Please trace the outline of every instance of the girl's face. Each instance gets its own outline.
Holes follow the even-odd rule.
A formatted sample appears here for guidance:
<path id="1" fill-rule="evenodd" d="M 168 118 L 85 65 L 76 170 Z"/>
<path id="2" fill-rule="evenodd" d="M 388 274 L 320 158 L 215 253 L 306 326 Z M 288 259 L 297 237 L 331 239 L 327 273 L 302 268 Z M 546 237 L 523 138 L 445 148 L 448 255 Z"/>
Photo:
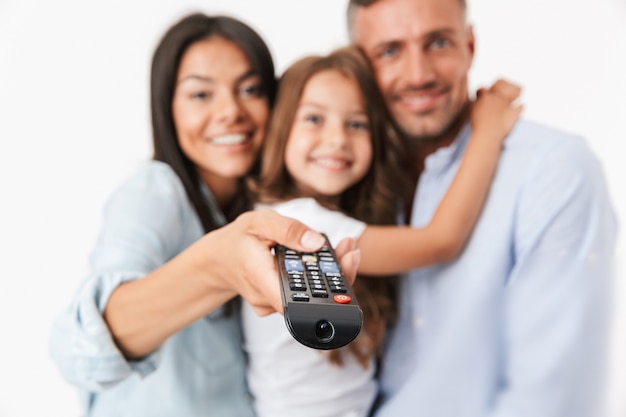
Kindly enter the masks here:
<path id="1" fill-rule="evenodd" d="M 372 149 L 364 98 L 356 81 L 335 70 L 324 70 L 312 76 L 305 86 L 286 145 L 285 156 L 286 167 L 300 195 L 319 198 L 336 203 L 340 194 L 363 178 L 370 166 L 372 158 Z"/>
<path id="2" fill-rule="evenodd" d="M 253 73 L 249 60 L 237 45 L 220 37 L 214 37 L 193 43 L 183 55 L 180 63 L 172 106 L 174 120 L 179 143 L 185 155 L 196 165 L 200 175 L 214 193 L 218 200 L 226 194 L 231 196 L 236 189 L 237 180 L 250 170 L 255 161 L 265 134 L 269 111 L 268 103 L 261 87 L 261 78 Z"/>

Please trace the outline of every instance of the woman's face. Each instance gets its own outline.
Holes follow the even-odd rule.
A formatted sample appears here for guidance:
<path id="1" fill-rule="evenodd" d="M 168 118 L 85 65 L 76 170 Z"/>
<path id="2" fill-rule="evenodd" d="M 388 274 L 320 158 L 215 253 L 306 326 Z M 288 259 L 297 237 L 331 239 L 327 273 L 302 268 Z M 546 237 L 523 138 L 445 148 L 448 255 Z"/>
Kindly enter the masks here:
<path id="1" fill-rule="evenodd" d="M 369 123 L 363 96 L 356 81 L 335 70 L 324 70 L 312 76 L 307 83 L 303 91 L 285 149 L 285 161 L 286 167 L 301 195 L 307 195 L 335 202 L 342 193 L 365 176 L 371 164 L 372 158 L 371 136 L 369 130 Z"/>
<path id="2" fill-rule="evenodd" d="M 184 153 L 196 166 L 201 176 L 219 200 L 223 194 L 231 195 L 236 189 L 237 180 L 248 172 L 255 161 L 265 134 L 269 111 L 269 107 L 259 76 L 255 75 L 247 57 L 237 45 L 220 37 L 213 37 L 193 43 L 185 52 L 180 62 L 172 106 L 175 125 L 179 143 Z"/>

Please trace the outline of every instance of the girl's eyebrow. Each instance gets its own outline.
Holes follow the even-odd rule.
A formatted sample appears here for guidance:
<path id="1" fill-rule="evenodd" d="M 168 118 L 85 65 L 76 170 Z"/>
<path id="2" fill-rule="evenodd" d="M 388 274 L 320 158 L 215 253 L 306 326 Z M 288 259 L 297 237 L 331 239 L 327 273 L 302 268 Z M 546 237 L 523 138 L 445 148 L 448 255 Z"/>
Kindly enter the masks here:
<path id="1" fill-rule="evenodd" d="M 313 107 L 317 109 L 324 109 L 327 107 L 314 102 L 302 102 L 296 107 L 299 109 L 305 107 Z"/>
<path id="2" fill-rule="evenodd" d="M 304 103 L 300 103 L 297 107 L 297 111 L 298 110 L 302 108 L 311 107 L 316 109 L 323 110 L 327 109 L 327 107 L 323 105 L 313 102 L 302 102 Z M 360 109 L 356 109 L 349 112 L 350 115 L 362 115 L 367 116 L 367 110 L 363 108 L 358 108 Z"/>

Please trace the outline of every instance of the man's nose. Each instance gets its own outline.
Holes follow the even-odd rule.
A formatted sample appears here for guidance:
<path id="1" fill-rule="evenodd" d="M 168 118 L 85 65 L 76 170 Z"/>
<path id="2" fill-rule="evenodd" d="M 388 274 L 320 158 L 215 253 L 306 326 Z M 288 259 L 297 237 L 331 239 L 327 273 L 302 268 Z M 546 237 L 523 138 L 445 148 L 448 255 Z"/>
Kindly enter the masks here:
<path id="1" fill-rule="evenodd" d="M 423 87 L 428 85 L 435 81 L 436 78 L 434 66 L 432 60 L 425 51 L 418 47 L 411 48 L 408 48 L 404 65 L 404 77 L 407 83 L 413 87 Z"/>

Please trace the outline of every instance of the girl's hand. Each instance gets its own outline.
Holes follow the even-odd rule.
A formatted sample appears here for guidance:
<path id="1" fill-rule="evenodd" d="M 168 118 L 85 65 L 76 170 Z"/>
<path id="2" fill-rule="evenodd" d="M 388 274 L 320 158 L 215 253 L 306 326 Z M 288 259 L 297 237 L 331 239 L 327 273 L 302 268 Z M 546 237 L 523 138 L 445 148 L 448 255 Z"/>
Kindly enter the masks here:
<path id="1" fill-rule="evenodd" d="M 481 88 L 477 92 L 477 98 L 473 106 L 470 119 L 472 131 L 476 133 L 476 137 L 499 141 L 499 143 L 502 143 L 517 121 L 524 106 L 515 103 L 521 93 L 521 87 L 504 80 L 498 80 L 495 84 L 488 89 Z"/>

